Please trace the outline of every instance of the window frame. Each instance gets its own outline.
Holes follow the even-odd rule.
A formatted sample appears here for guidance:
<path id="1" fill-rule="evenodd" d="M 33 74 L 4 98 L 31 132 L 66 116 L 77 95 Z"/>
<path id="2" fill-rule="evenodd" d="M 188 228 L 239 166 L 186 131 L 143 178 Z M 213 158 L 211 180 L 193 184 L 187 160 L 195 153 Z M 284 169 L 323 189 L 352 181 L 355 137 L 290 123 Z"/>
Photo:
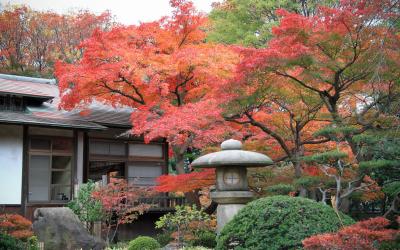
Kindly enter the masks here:
<path id="1" fill-rule="evenodd" d="M 27 198 L 28 204 L 65 204 L 72 200 L 73 188 L 73 181 L 74 155 L 75 150 L 74 145 L 74 137 L 52 136 L 46 136 L 32 135 L 28 137 L 28 191 Z M 49 174 L 49 178 L 48 197 L 49 197 L 47 201 L 43 200 L 43 201 L 30 200 L 30 192 L 29 188 L 30 174 L 30 170 L 31 156 L 49 156 L 49 169 L 48 167 Z M 53 156 L 66 156 L 71 158 L 71 165 L 69 169 L 57 169 L 53 168 Z M 51 195 L 53 187 L 69 187 L 69 200 L 58 200 L 52 199 L 52 195 Z M 70 176 L 69 184 L 52 184 L 52 176 L 53 172 L 69 172 Z M 53 141 L 59 139 L 66 139 L 72 141 L 70 150 L 53 150 Z M 32 149 L 32 144 L 31 146 L 32 139 L 43 139 L 50 140 L 50 149 Z"/>
<path id="2" fill-rule="evenodd" d="M 155 166 L 160 166 L 161 170 L 161 175 L 167 174 L 168 170 L 168 156 L 166 150 L 168 147 L 166 142 L 153 142 L 147 143 L 153 145 L 161 145 L 162 157 L 148 157 L 144 156 L 140 157 L 136 156 L 129 156 L 129 145 L 134 144 L 148 144 L 143 141 L 124 139 L 114 139 L 94 137 L 90 137 L 87 141 L 87 155 L 88 153 L 86 172 L 86 176 L 89 176 L 90 167 L 89 166 L 91 161 L 98 161 L 119 162 L 123 162 L 125 167 L 125 180 L 129 181 L 128 172 L 129 165 L 134 164 L 147 164 Z M 98 142 L 121 143 L 125 143 L 125 155 L 118 156 L 95 154 L 91 154 L 90 152 L 91 142 Z M 144 187 L 148 187 L 147 185 Z"/>
<path id="3" fill-rule="evenodd" d="M 140 161 L 142 162 L 144 161 L 159 162 L 163 162 L 166 160 L 165 149 L 165 145 L 164 143 L 156 142 L 152 142 L 147 144 L 143 142 L 135 141 L 131 141 L 127 143 L 128 152 L 127 150 L 127 154 L 128 160 L 130 162 Z M 134 144 L 149 145 L 157 145 L 161 146 L 162 157 L 141 156 L 133 156 L 129 155 L 129 146 Z"/>

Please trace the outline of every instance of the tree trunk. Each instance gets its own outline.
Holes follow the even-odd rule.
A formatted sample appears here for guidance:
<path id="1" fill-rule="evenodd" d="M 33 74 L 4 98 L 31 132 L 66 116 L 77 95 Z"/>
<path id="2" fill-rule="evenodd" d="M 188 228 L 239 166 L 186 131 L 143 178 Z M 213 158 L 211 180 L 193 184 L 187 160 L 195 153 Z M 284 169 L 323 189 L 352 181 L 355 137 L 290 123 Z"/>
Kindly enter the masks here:
<path id="1" fill-rule="evenodd" d="M 185 193 L 185 197 L 188 204 L 193 205 L 191 204 L 197 205 L 195 206 L 199 208 L 201 207 L 199 193 L 198 195 L 198 190 L 196 190 L 189 192 Z M 176 169 L 178 174 L 185 174 L 184 163 L 184 154 L 182 153 L 175 153 L 176 165 Z"/>
<path id="2" fill-rule="evenodd" d="M 313 188 L 309 190 L 309 198 L 313 200 L 317 201 L 318 197 L 317 194 L 316 189 Z"/>
<path id="3" fill-rule="evenodd" d="M 326 198 L 327 200 L 327 191 L 322 189 L 323 188 L 318 187 L 320 188 L 318 188 L 322 195 L 321 202 L 326 205 L 327 205 Z"/>
<path id="4" fill-rule="evenodd" d="M 308 194 L 308 192 L 306 188 L 302 187 L 300 187 L 299 194 L 300 198 L 301 197 L 307 198 Z"/>
<path id="5" fill-rule="evenodd" d="M 343 198 L 341 198 L 340 201 L 339 211 L 344 212 L 342 213 L 348 214 L 350 211 L 351 200 L 347 197 Z"/>
<path id="6" fill-rule="evenodd" d="M 400 193 L 397 193 L 393 201 L 392 202 L 391 206 L 388 211 L 384 214 L 384 218 L 385 217 L 390 220 L 393 220 L 397 217 L 394 215 L 398 215 L 400 212 Z"/>

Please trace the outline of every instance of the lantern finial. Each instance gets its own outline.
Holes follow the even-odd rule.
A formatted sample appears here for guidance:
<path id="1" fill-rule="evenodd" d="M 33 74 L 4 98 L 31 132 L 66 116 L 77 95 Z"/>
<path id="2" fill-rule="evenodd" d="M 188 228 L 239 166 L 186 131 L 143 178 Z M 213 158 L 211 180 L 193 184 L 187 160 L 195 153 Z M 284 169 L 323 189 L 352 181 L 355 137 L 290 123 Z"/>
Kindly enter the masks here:
<path id="1" fill-rule="evenodd" d="M 241 150 L 242 148 L 242 143 L 240 141 L 232 139 L 228 139 L 230 140 L 227 140 L 221 143 L 221 149 L 224 150 Z"/>

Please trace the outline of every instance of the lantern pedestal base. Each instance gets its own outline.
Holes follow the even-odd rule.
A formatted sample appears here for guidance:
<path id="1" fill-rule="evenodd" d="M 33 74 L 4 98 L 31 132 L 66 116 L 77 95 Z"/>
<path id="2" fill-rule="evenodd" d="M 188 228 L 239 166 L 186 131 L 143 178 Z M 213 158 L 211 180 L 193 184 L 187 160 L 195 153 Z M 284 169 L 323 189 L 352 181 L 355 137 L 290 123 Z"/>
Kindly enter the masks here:
<path id="1" fill-rule="evenodd" d="M 245 206 L 245 204 L 218 204 L 217 211 L 217 234 L 219 234 L 227 222 L 228 223 L 239 211 L 239 210 Z"/>
<path id="2" fill-rule="evenodd" d="M 217 233 L 219 234 L 225 225 L 227 223 L 238 213 L 240 209 L 244 207 L 246 203 L 250 201 L 254 198 L 254 194 L 249 191 L 214 191 L 216 192 L 211 192 L 211 196 L 212 200 L 218 203 L 217 212 Z"/>

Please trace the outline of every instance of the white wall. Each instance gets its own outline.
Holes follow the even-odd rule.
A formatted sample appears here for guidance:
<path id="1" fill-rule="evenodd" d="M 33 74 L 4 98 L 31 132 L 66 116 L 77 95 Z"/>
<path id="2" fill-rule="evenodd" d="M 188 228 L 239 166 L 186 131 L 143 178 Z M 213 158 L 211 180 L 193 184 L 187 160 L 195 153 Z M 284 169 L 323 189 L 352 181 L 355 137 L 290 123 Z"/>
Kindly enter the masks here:
<path id="1" fill-rule="evenodd" d="M 15 125 L 0 125 L 0 204 L 21 204 L 22 173 L 22 167 L 23 163 L 22 159 L 23 155 L 23 127 Z"/>

